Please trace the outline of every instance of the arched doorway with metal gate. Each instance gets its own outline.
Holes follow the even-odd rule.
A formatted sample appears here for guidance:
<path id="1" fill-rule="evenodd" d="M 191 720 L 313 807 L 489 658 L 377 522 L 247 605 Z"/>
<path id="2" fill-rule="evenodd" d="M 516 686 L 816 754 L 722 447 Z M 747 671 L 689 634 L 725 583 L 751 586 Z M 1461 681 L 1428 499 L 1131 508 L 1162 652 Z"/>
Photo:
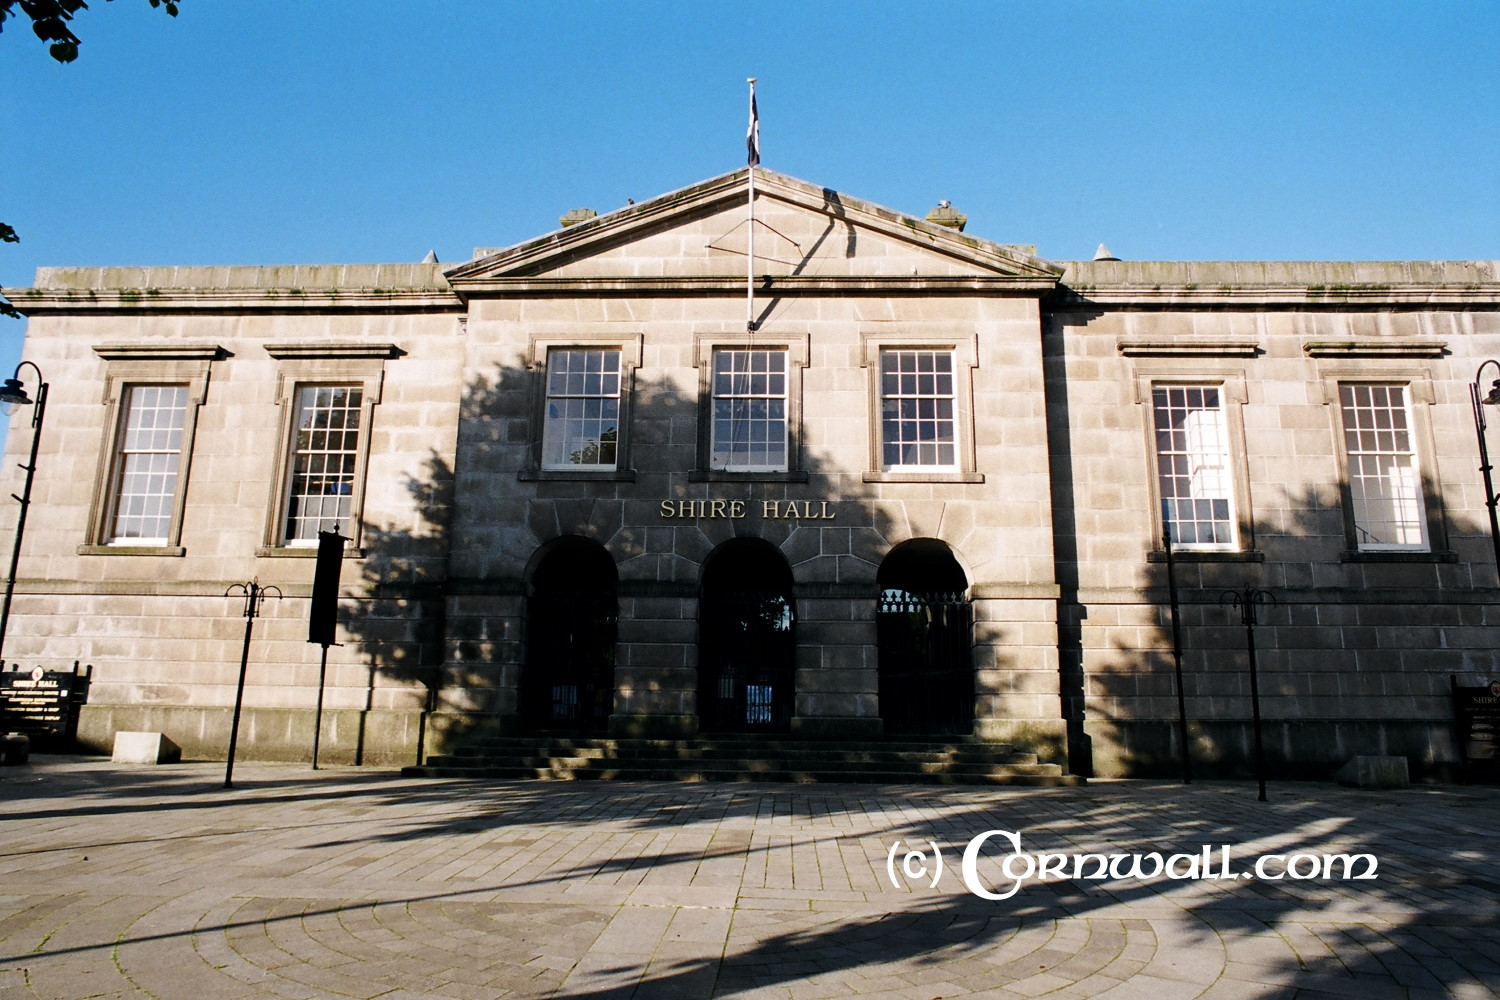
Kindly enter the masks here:
<path id="1" fill-rule="evenodd" d="M 789 730 L 794 702 L 795 654 L 793 576 L 784 556 L 770 543 L 758 538 L 736 538 L 723 543 L 709 555 L 702 571 L 699 624 L 699 727 L 706 732 L 783 732 Z"/>
<path id="2" fill-rule="evenodd" d="M 520 680 L 519 705 L 522 726 L 531 730 L 605 731 L 613 707 L 616 634 L 618 612 L 617 573 L 613 559 L 599 542 L 567 535 L 546 545 L 531 570 L 528 589 L 526 648 Z"/>
<path id="3" fill-rule="evenodd" d="M 966 575 L 945 542 L 934 539 L 912 539 L 893 548 L 882 562 L 876 575 L 880 594 L 877 615 L 879 703 L 884 732 L 891 734 L 960 735 L 972 732 L 975 697 L 975 679 L 972 654 L 972 612 Z"/>

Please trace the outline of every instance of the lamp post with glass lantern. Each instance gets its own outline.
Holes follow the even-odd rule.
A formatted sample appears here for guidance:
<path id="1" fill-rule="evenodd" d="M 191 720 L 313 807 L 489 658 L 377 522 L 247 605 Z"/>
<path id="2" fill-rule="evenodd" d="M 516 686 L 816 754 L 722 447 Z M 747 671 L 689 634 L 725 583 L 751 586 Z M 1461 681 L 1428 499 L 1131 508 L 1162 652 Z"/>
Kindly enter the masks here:
<path id="1" fill-rule="evenodd" d="M 1500 361 L 1491 359 L 1483 362 L 1477 371 L 1474 382 L 1469 386 L 1478 443 L 1484 486 L 1497 572 L 1500 573 L 1500 521 L 1497 517 L 1497 503 L 1500 499 L 1496 494 L 1492 479 L 1492 467 L 1488 452 L 1486 435 L 1487 421 L 1484 407 L 1500 405 L 1500 378 L 1494 379 L 1487 394 L 1481 395 L 1481 385 L 1485 368 L 1495 365 L 1496 375 L 1500 377 Z"/>
<path id="2" fill-rule="evenodd" d="M 49 387 L 36 364 L 23 360 L 17 367 L 12 378 L 6 379 L 0 389 L 0 407 L 7 415 L 14 414 L 20 406 L 34 405 L 31 423 L 33 432 L 28 463 L 20 466 L 27 473 L 21 495 L 13 495 L 20 505 L 14 536 L 12 553 L 6 579 L 3 600 L 0 604 L 0 655 L 3 651 L 18 565 L 37 463 L 38 448 Z M 20 378 L 21 369 L 29 365 L 35 373 L 39 386 L 34 402 L 28 395 Z"/>

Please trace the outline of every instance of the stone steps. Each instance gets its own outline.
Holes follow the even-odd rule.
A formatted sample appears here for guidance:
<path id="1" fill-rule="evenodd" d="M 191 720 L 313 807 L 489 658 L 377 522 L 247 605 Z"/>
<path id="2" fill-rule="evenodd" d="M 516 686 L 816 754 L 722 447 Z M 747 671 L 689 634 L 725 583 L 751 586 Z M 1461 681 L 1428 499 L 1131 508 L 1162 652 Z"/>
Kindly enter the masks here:
<path id="1" fill-rule="evenodd" d="M 899 784 L 1005 784 L 1049 786 L 1082 784 L 1079 778 L 1065 774 L 1058 765 L 1039 763 L 1036 755 L 1007 745 L 967 739 L 834 742 L 731 735 L 693 739 L 657 740 L 535 735 L 484 739 L 402 770 L 406 776 L 505 779 L 814 782 L 869 782 Z"/>
<path id="2" fill-rule="evenodd" d="M 1039 765 L 1036 754 L 1013 751 L 990 753 L 973 751 L 908 750 L 900 751 L 823 748 L 789 751 L 776 748 L 758 750 L 742 747 L 709 746 L 664 748 L 646 747 L 578 747 L 572 748 L 529 744 L 509 748 L 474 746 L 461 747 L 442 759 L 456 762 L 471 758 L 512 757 L 549 758 L 559 756 L 597 760 L 611 759 L 621 761 L 652 760 L 713 763 L 773 758 L 792 759 L 813 763 L 869 765 L 888 764 L 898 769 L 905 766 L 919 767 L 991 765 Z"/>

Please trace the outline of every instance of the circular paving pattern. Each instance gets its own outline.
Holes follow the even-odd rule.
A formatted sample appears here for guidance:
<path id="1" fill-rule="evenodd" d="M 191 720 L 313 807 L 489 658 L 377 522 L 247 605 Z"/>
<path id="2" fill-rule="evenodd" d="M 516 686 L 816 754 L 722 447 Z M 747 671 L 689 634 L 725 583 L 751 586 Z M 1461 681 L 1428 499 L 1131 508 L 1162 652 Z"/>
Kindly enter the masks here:
<path id="1" fill-rule="evenodd" d="M 0 998 L 148 997 L 163 1000 L 356 997 L 785 998 L 1088 997 L 1219 998 L 1290 995 L 1291 989 L 1361 998 L 1495 995 L 1500 983 L 1497 887 L 1485 881 L 1495 861 L 1483 831 L 1500 826 L 1500 792 L 1480 788 L 1377 796 L 1309 785 L 1258 806 L 1241 785 L 1124 784 L 1041 791 L 755 786 L 472 784 L 242 764 L 244 789 L 215 789 L 201 766 L 141 773 L 91 764 L 28 784 L 0 777 L 8 802 L 0 843 Z M 964 842 L 985 829 L 1018 829 L 1046 851 L 1143 851 L 1166 837 L 1173 845 L 1232 845 L 1237 858 L 1273 850 L 1370 850 L 1380 857 L 1381 877 L 1367 882 L 1047 879 L 998 902 L 968 893 L 955 870 Z M 896 840 L 939 846 L 949 859 L 937 886 L 894 877 L 886 862 Z"/>

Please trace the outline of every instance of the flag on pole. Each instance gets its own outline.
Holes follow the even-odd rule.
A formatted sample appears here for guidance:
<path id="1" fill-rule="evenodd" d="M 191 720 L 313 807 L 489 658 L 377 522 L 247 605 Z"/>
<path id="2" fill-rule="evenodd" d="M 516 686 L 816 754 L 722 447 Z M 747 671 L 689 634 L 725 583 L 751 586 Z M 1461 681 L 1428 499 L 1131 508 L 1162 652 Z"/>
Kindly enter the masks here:
<path id="1" fill-rule="evenodd" d="M 747 136 L 748 164 L 752 167 L 758 165 L 760 161 L 760 144 L 758 115 L 754 87 L 754 82 L 752 78 L 750 92 L 750 115 Z"/>

